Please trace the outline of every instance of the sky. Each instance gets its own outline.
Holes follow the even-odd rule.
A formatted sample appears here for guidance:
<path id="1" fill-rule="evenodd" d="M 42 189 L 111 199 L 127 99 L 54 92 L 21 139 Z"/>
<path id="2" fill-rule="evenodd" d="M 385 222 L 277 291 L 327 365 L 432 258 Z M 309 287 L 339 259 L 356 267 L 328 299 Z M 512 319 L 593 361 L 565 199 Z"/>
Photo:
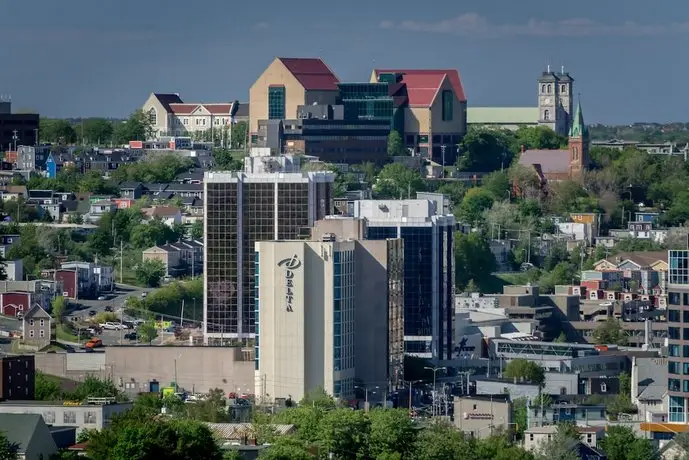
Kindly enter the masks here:
<path id="1" fill-rule="evenodd" d="M 0 94 L 11 94 L 14 111 L 33 110 L 50 117 L 124 117 L 141 106 L 151 92 L 178 92 L 185 102 L 248 101 L 248 88 L 275 57 L 322 57 L 342 81 L 367 81 L 374 67 L 458 68 L 470 106 L 536 106 L 537 78 L 548 65 L 571 72 L 587 123 L 624 124 L 634 122 L 688 121 L 689 69 L 685 48 L 689 41 L 689 2 L 673 0 L 580 0 L 567 2 L 534 0 L 397 0 L 393 2 L 308 0 L 239 2 L 228 0 L 0 0 Z"/>

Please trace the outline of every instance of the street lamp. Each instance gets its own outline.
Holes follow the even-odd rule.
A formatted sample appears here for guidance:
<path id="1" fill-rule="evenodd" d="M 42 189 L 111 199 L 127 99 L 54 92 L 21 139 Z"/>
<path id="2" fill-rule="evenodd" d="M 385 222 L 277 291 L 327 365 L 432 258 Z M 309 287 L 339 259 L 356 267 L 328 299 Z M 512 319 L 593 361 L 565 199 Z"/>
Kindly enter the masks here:
<path id="1" fill-rule="evenodd" d="M 446 367 L 438 367 L 432 366 L 434 367 L 424 367 L 425 370 L 429 370 L 433 371 L 433 404 L 432 415 L 435 416 L 436 408 L 436 398 L 437 394 L 436 387 L 436 375 L 437 371 L 446 369 Z"/>

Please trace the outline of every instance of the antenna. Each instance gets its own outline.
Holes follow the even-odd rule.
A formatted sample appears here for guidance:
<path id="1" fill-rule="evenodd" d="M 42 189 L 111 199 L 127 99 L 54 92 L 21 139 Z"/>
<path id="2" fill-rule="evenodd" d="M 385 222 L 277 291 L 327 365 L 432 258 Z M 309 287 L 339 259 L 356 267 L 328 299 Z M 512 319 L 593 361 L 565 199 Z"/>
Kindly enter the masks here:
<path id="1" fill-rule="evenodd" d="M 563 64 L 561 67 L 561 73 L 564 74 L 565 72 L 565 67 Z"/>
<path id="2" fill-rule="evenodd" d="M 549 63 L 547 66 L 547 73 L 551 73 L 551 68 Z"/>

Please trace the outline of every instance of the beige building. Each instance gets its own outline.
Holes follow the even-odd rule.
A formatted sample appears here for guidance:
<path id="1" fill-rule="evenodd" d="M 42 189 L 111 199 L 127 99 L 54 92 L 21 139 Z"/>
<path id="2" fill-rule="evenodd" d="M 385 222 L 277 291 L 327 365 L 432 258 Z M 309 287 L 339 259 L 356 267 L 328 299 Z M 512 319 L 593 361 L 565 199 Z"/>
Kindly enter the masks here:
<path id="1" fill-rule="evenodd" d="M 300 399 L 308 392 L 321 387 L 334 396 L 345 399 L 354 398 L 355 380 L 367 388 L 389 388 L 388 327 L 388 270 L 365 250 L 357 251 L 357 241 L 335 241 L 335 237 L 327 235 L 328 241 L 277 241 L 256 243 L 258 258 L 258 286 L 255 384 L 257 397 L 265 399 L 284 398 Z M 378 257 L 387 258 L 386 241 L 380 241 L 377 249 L 383 252 Z"/>
<path id="2" fill-rule="evenodd" d="M 536 452 L 542 444 L 549 442 L 554 438 L 557 432 L 557 425 L 548 425 L 544 426 L 527 428 L 524 433 L 524 448 L 529 451 Z M 592 448 L 597 448 L 599 442 L 605 435 L 605 426 L 587 427 L 576 426 L 575 428 L 580 437 L 580 442 Z"/>
<path id="3" fill-rule="evenodd" d="M 335 104 L 339 93 L 337 85 L 339 80 L 324 62 L 318 58 L 283 58 L 277 57 L 271 63 L 250 88 L 249 106 L 250 116 L 250 134 L 255 137 L 259 129 L 258 121 L 274 119 L 297 119 L 297 109 L 299 105 L 324 104 Z M 256 144 L 253 137 L 251 143 Z"/>
<path id="4" fill-rule="evenodd" d="M 232 102 L 222 103 L 185 103 L 177 93 L 151 93 L 142 107 L 142 111 L 149 116 L 152 126 L 154 139 L 166 136 L 189 136 L 194 133 L 203 132 L 210 130 L 228 129 L 231 122 L 231 116 Z M 248 104 L 239 102 L 238 110 L 234 117 L 235 121 L 248 121 Z"/>
<path id="5" fill-rule="evenodd" d="M 457 429 L 474 438 L 485 438 L 489 437 L 497 430 L 507 431 L 513 429 L 512 418 L 512 406 L 509 395 L 482 395 L 484 396 L 477 395 L 465 397 L 454 397 L 454 423 Z"/>

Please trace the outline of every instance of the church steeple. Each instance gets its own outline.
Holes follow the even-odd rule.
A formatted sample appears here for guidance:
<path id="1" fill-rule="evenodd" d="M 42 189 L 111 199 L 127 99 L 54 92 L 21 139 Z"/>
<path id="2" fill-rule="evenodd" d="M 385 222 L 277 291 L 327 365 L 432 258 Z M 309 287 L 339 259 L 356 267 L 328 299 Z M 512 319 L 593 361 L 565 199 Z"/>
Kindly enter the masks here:
<path id="1" fill-rule="evenodd" d="M 578 101 L 575 113 L 569 133 L 569 137 L 588 137 L 588 130 L 584 122 L 580 101 Z"/>

